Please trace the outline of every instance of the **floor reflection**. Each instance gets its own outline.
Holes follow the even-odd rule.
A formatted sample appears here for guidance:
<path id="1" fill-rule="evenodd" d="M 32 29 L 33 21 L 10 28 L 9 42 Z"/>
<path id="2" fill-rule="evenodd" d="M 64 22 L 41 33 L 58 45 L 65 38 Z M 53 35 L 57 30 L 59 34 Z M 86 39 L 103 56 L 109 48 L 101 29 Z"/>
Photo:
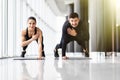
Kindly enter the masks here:
<path id="1" fill-rule="evenodd" d="M 79 80 L 89 80 L 89 66 L 88 62 L 90 61 L 85 61 L 71 60 L 73 61 L 69 60 L 66 61 L 62 60 L 55 60 L 54 63 L 55 68 L 58 73 L 60 73 L 61 79 L 62 80 L 74 80 L 72 79 Z"/>
<path id="2" fill-rule="evenodd" d="M 106 57 L 105 58 L 104 53 L 91 53 L 91 58 L 86 58 L 82 56 L 76 57 L 80 54 L 75 54 L 75 57 L 73 53 L 70 58 L 71 59 L 66 60 L 62 60 L 62 58 L 56 59 L 52 56 L 46 56 L 45 60 L 14 60 L 10 58 L 6 59 L 0 59 L 0 80 L 120 80 L 120 75 L 119 77 L 120 71 L 120 55 L 119 53 L 117 57 L 112 56 Z"/>
<path id="3" fill-rule="evenodd" d="M 21 71 L 20 80 L 43 80 L 43 74 L 44 74 L 44 61 L 38 61 L 37 63 L 35 62 L 37 64 L 37 66 L 36 65 L 32 64 L 32 66 L 28 63 L 28 61 L 25 61 L 23 60 L 21 61 L 22 71 Z M 31 68 L 30 67 L 31 67 Z M 30 69 L 29 69 L 30 68 Z M 34 75 L 33 75 L 34 74 Z"/>

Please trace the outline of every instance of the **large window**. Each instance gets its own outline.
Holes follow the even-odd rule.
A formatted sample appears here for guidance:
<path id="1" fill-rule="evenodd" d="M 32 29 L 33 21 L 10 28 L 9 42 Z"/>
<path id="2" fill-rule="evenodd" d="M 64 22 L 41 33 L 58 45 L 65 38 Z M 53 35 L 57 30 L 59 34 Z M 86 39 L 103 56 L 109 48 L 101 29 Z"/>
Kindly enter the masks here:
<path id="1" fill-rule="evenodd" d="M 1 3 L 1 8 L 0 6 L 1 10 L 1 28 L 0 26 L 1 30 L 1 57 L 3 57 L 7 56 L 7 47 L 8 49 L 7 44 L 7 35 L 8 37 L 7 32 L 7 26 L 8 24 L 7 23 L 8 19 L 7 21 L 8 16 L 7 13 L 8 15 L 7 10 L 8 10 L 7 6 L 8 8 L 7 2 L 8 4 L 7 0 L 2 0 Z"/>
<path id="2" fill-rule="evenodd" d="M 2 0 L 0 0 L 0 26 L 1 28 L 2 26 L 2 22 L 1 24 L 2 19 L 1 15 L 2 17 Z M 2 37 L 1 39 L 2 34 L 2 32 L 0 35 L 0 58 L 2 56 L 1 52 L 2 54 L 2 47 L 1 49 L 2 43 L 1 41 Z M 2 31 L 0 27 L 0 31 L 1 32 Z"/>
<path id="3" fill-rule="evenodd" d="M 0 57 L 5 57 L 20 56 L 21 52 L 21 48 L 22 49 L 20 45 L 21 43 L 21 32 L 22 30 L 27 28 L 27 18 L 30 16 L 34 16 L 37 20 L 37 27 L 38 27 L 42 30 L 44 38 L 44 46 L 46 54 L 50 54 L 50 52 L 53 56 L 53 50 L 55 46 L 58 43 L 54 42 L 57 41 L 53 39 L 50 37 L 55 37 L 55 33 L 58 31 L 55 29 L 59 29 L 57 27 L 57 18 L 51 10 L 49 6 L 46 4 L 45 0 L 0 0 L 0 33 L 1 31 L 0 38 Z M 36 42 L 33 42 L 31 46 L 30 44 L 27 49 L 28 51 L 28 53 L 30 53 L 34 55 L 34 53 L 38 55 L 37 52 L 38 54 L 37 46 Z M 54 23 L 53 21 L 54 18 Z M 49 47 L 50 46 L 52 47 Z"/>
<path id="4" fill-rule="evenodd" d="M 16 16 L 15 15 L 15 7 L 14 0 L 8 0 L 8 56 L 13 56 L 14 52 L 13 54 L 14 50 L 13 52 L 14 48 L 15 44 L 14 45 L 15 41 L 15 37 L 14 39 L 15 36 L 14 35 L 16 34 L 14 29 L 15 27 L 14 28 L 15 24 L 14 26 L 15 22 L 14 20 Z M 13 44 L 13 42 L 14 42 L 14 43 Z"/>

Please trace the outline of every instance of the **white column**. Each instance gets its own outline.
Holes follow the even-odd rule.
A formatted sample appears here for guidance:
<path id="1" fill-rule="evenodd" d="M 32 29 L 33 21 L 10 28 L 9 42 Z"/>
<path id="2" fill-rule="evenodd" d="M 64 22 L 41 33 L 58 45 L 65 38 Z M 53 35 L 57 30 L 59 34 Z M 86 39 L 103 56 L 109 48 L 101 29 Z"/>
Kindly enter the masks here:
<path id="1" fill-rule="evenodd" d="M 3 23 L 2 27 L 3 25 L 2 32 L 3 30 L 2 34 L 3 32 L 2 37 L 2 51 L 3 49 L 2 53 L 3 55 L 1 56 L 6 57 L 8 54 L 8 40 L 7 42 L 8 38 L 8 0 L 3 0 L 3 11 L 2 16 L 3 14 L 2 21 L 3 19 L 2 25 Z"/>

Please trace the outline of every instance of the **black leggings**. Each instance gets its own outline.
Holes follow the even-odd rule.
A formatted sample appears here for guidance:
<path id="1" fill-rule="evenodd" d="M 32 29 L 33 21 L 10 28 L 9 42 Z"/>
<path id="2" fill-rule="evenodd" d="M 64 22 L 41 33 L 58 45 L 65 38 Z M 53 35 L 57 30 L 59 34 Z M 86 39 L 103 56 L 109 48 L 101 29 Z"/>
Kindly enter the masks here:
<path id="1" fill-rule="evenodd" d="M 44 47 L 43 40 L 43 36 L 42 38 L 42 51 L 44 51 Z M 26 49 L 28 46 L 29 45 L 25 46 L 22 47 L 23 51 L 26 51 Z M 37 42 L 38 44 L 38 39 L 36 40 Z"/>
<path id="2" fill-rule="evenodd" d="M 66 56 L 66 52 L 65 54 L 66 50 L 66 48 L 67 44 L 71 41 L 77 41 L 78 44 L 81 45 L 82 49 L 86 49 L 85 43 L 86 42 L 79 39 L 73 38 L 62 38 L 60 44 L 57 44 L 55 48 L 56 50 L 60 48 L 62 48 L 62 56 Z"/>

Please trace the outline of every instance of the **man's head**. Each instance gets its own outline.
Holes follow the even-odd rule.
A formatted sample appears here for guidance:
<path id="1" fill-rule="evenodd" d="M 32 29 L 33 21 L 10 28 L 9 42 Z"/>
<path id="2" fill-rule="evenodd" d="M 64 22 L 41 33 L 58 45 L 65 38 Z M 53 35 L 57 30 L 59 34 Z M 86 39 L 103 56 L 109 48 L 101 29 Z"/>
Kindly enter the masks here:
<path id="1" fill-rule="evenodd" d="M 68 18 L 69 22 L 70 23 L 72 27 L 77 27 L 79 23 L 80 20 L 78 14 L 76 13 L 71 13 Z"/>

